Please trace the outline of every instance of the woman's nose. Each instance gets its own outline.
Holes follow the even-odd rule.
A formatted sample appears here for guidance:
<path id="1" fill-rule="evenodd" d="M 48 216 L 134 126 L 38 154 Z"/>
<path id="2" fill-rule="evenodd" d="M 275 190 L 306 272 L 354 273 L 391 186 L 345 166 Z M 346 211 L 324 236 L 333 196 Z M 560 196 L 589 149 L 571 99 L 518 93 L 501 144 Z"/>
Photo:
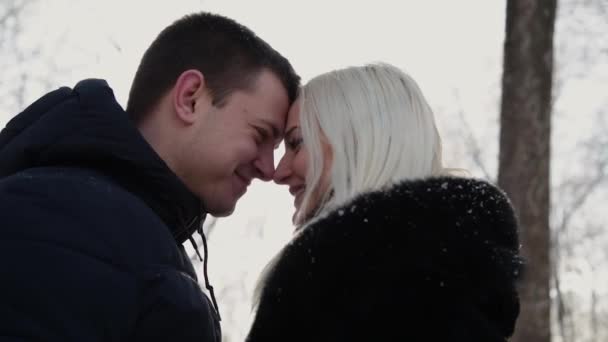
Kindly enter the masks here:
<path id="1" fill-rule="evenodd" d="M 281 159 L 278 164 L 274 173 L 273 178 L 274 182 L 278 184 L 285 184 L 292 173 L 290 164 L 290 159 L 286 153 Z"/>

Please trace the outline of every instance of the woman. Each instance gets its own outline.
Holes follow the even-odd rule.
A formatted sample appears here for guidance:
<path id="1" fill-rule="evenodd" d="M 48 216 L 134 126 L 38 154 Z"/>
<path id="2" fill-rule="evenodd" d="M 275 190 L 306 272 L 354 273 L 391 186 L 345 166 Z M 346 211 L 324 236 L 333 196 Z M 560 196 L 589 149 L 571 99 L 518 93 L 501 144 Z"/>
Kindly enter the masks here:
<path id="1" fill-rule="evenodd" d="M 317 76 L 306 85 L 289 113 L 285 136 L 286 151 L 276 170 L 275 182 L 287 185 L 295 200 L 296 213 L 294 219 L 297 229 L 292 240 L 270 264 L 260 285 L 257 313 L 247 341 L 505 341 L 513 332 L 519 306 L 515 283 L 521 267 L 516 219 L 509 201 L 503 192 L 485 181 L 454 177 L 442 166 L 440 140 L 431 109 L 414 81 L 396 67 L 384 64 L 348 68 Z"/>

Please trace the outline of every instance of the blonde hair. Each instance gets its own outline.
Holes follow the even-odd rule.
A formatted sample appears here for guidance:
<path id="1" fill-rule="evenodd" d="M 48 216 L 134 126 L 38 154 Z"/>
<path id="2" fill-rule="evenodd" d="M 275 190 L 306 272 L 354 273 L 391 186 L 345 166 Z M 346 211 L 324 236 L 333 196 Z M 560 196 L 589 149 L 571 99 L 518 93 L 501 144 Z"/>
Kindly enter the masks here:
<path id="1" fill-rule="evenodd" d="M 442 144 L 432 111 L 416 82 L 408 75 L 393 65 L 382 63 L 336 70 L 315 77 L 302 88 L 300 94 L 300 124 L 304 142 L 309 154 L 309 165 L 306 177 L 306 187 L 301 207 L 296 216 L 296 224 L 300 226 L 310 224 L 338 206 L 346 203 L 361 193 L 383 189 L 403 180 L 450 174 L 467 175 L 465 170 L 444 168 L 442 164 Z M 313 192 L 320 185 L 324 164 L 321 137 L 326 138 L 332 149 L 332 161 L 329 187 L 320 200 L 313 197 Z M 254 293 L 254 307 L 258 304 L 264 284 L 282 255 L 282 250 L 267 265 L 262 272 Z M 301 227 L 295 237 L 305 229 Z"/>
<path id="2" fill-rule="evenodd" d="M 446 173 L 441 161 L 442 145 L 432 111 L 415 81 L 397 67 L 387 64 L 372 64 L 367 66 L 345 68 L 320 75 L 309 81 L 301 91 L 300 124 L 304 141 L 309 154 L 309 167 L 306 179 L 307 184 L 301 207 L 296 217 L 296 224 L 303 224 L 307 218 L 315 217 L 336 207 L 365 192 L 381 189 L 402 180 L 421 178 Z M 324 162 L 320 136 L 325 136 L 333 151 L 329 188 L 320 201 L 313 197 L 313 192 L 319 187 Z"/>

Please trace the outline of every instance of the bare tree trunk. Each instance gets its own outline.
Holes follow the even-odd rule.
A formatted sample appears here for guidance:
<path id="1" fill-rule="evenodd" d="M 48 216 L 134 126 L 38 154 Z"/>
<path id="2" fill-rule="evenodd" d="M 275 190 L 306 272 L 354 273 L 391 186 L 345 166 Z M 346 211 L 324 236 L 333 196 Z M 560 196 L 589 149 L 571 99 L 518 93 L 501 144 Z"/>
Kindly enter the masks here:
<path id="1" fill-rule="evenodd" d="M 595 342 L 599 341 L 598 336 L 599 329 L 598 318 L 598 313 L 597 304 L 599 297 L 595 288 L 592 289 L 591 298 L 590 323 L 591 329 L 590 334 L 591 332 L 591 337 L 590 341 Z"/>
<path id="2" fill-rule="evenodd" d="M 556 0 L 507 0 L 506 36 L 504 47 L 504 69 L 502 83 L 501 121 L 498 183 L 511 198 L 522 227 L 520 234 L 523 247 L 522 252 L 527 261 L 527 268 L 520 291 L 522 307 L 513 341 L 520 342 L 547 342 L 551 340 L 550 319 L 550 238 L 549 219 L 550 197 L 550 146 L 553 60 L 553 37 L 556 8 Z"/>

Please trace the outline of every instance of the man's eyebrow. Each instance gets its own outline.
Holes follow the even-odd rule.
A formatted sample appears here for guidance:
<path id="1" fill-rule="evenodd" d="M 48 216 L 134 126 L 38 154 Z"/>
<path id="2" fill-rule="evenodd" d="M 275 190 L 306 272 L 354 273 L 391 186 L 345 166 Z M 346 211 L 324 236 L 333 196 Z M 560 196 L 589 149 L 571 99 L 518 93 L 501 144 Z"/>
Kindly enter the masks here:
<path id="1" fill-rule="evenodd" d="M 266 126 L 270 127 L 272 132 L 271 133 L 274 141 L 279 141 L 283 139 L 283 135 L 277 126 L 270 122 L 264 119 L 261 119 L 261 120 Z"/>

